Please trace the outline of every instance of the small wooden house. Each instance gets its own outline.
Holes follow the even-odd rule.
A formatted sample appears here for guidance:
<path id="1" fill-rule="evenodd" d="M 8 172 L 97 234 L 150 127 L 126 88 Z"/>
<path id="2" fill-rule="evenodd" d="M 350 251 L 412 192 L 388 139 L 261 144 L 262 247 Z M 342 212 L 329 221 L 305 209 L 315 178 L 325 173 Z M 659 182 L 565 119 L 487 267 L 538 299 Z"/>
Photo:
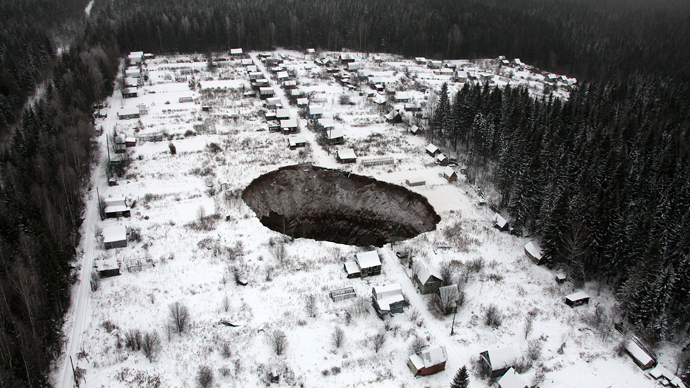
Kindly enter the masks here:
<path id="1" fill-rule="evenodd" d="M 301 135 L 293 135 L 288 137 L 288 142 L 289 148 L 293 150 L 297 148 L 304 147 L 306 146 L 306 139 Z"/>
<path id="2" fill-rule="evenodd" d="M 106 218 L 130 217 L 130 208 L 126 205 L 126 201 L 124 196 L 118 196 L 114 197 L 104 198 L 104 212 Z"/>
<path id="3" fill-rule="evenodd" d="M 402 293 L 402 287 L 398 284 L 391 284 L 391 285 L 372 287 L 372 304 L 376 311 L 379 317 L 395 313 L 403 313 L 404 311 L 403 307 L 404 297 Z"/>
<path id="4" fill-rule="evenodd" d="M 456 172 L 452 167 L 448 166 L 443 170 L 443 174 L 444 178 L 449 182 L 452 182 L 457 181 L 457 177 L 458 177 Z"/>
<path id="5" fill-rule="evenodd" d="M 495 228 L 499 229 L 501 231 L 505 231 L 509 230 L 509 224 L 500 214 L 496 213 L 495 213 L 492 221 Z"/>
<path id="6" fill-rule="evenodd" d="M 117 112 L 118 119 L 123 120 L 139 118 L 140 116 L 140 112 L 138 108 L 134 107 L 129 107 L 121 110 Z"/>
<path id="7" fill-rule="evenodd" d="M 537 264 L 540 264 L 542 259 L 541 251 L 540 250 L 534 243 L 530 241 L 524 247 L 524 251 L 527 257 L 529 258 Z"/>
<path id="8" fill-rule="evenodd" d="M 412 176 L 406 179 L 406 184 L 411 187 L 418 186 L 422 186 L 426 184 L 425 178 L 419 175 L 415 176 Z"/>
<path id="9" fill-rule="evenodd" d="M 273 97 L 275 93 L 273 88 L 269 87 L 261 87 L 259 90 L 259 94 L 261 99 L 266 99 L 270 97 Z"/>
<path id="10" fill-rule="evenodd" d="M 286 120 L 281 120 L 280 123 L 281 127 L 281 131 L 285 134 L 291 133 L 295 133 L 298 131 L 298 127 L 297 120 L 295 119 L 290 119 Z"/>
<path id="11" fill-rule="evenodd" d="M 353 62 L 351 62 L 347 64 L 347 70 L 351 72 L 354 72 L 360 70 L 361 67 L 359 63 Z"/>
<path id="12" fill-rule="evenodd" d="M 497 378 L 503 376 L 508 370 L 512 368 L 518 358 L 512 346 L 489 350 L 481 353 L 480 354 L 481 361 L 487 365 L 491 371 L 490 378 Z"/>
<path id="13" fill-rule="evenodd" d="M 116 276 L 120 276 L 120 265 L 115 257 L 107 259 L 101 260 L 94 260 L 94 266 L 96 271 L 99 275 L 102 278 Z"/>
<path id="14" fill-rule="evenodd" d="M 282 109 L 277 109 L 275 113 L 275 118 L 273 119 L 282 120 L 286 120 L 290 118 L 290 113 L 289 109 L 284 109 L 280 108 Z M 267 114 L 267 118 L 268 120 L 268 116 Z"/>
<path id="15" fill-rule="evenodd" d="M 442 152 L 435 146 L 436 145 L 430 144 L 426 147 L 426 150 L 427 154 L 433 157 L 434 157 Z"/>
<path id="16" fill-rule="evenodd" d="M 529 386 L 519 374 L 511 367 L 498 381 L 499 388 L 529 388 Z"/>
<path id="17" fill-rule="evenodd" d="M 137 143 L 137 141 L 136 137 L 125 137 L 125 145 L 127 148 L 131 147 L 135 147 Z"/>
<path id="18" fill-rule="evenodd" d="M 321 106 L 317 106 L 309 105 L 308 110 L 308 114 L 310 119 L 321 119 L 323 116 L 324 112 L 324 108 Z"/>
<path id="19" fill-rule="evenodd" d="M 331 130 L 335 128 L 335 124 L 333 119 L 329 118 L 319 118 L 317 121 L 317 126 L 319 130 L 324 130 L 326 131 Z"/>
<path id="20" fill-rule="evenodd" d="M 402 103 L 409 102 L 410 98 L 409 94 L 406 92 L 396 91 L 394 97 L 394 101 L 399 103 L 402 102 Z"/>
<path id="21" fill-rule="evenodd" d="M 656 360 L 636 339 L 632 338 L 626 342 L 625 351 L 630 355 L 633 360 L 641 369 L 645 370 L 654 367 L 656 364 Z"/>
<path id="22" fill-rule="evenodd" d="M 399 123 L 403 122 L 402 117 L 398 110 L 393 110 L 390 112 L 385 117 L 387 122 L 392 123 Z"/>
<path id="23" fill-rule="evenodd" d="M 590 299 L 589 295 L 582 291 L 580 291 L 566 296 L 565 299 L 565 303 L 571 307 L 575 307 L 586 304 L 589 304 L 589 299 Z"/>
<path id="24" fill-rule="evenodd" d="M 410 356 L 407 363 L 414 376 L 424 376 L 433 374 L 445 370 L 445 366 L 447 359 L 447 353 L 445 347 L 441 346 L 435 347 L 428 347 L 421 352 Z"/>
<path id="25" fill-rule="evenodd" d="M 133 98 L 138 96 L 138 91 L 136 87 L 127 87 L 129 88 L 124 88 L 122 91 L 122 97 L 125 98 Z"/>
<path id="26" fill-rule="evenodd" d="M 341 64 L 355 63 L 355 59 L 351 54 L 347 53 L 342 53 L 344 54 L 340 54 L 339 59 Z"/>
<path id="27" fill-rule="evenodd" d="M 104 247 L 106 249 L 126 247 L 127 245 L 127 237 L 126 228 L 123 226 L 109 226 L 104 228 L 102 232 L 103 237 Z"/>
<path id="28" fill-rule="evenodd" d="M 113 141 L 114 145 L 114 150 L 116 154 L 125 153 L 126 151 L 126 144 L 125 137 L 123 134 L 119 134 L 114 137 Z"/>
<path id="29" fill-rule="evenodd" d="M 334 129 L 327 131 L 326 132 L 326 143 L 329 144 L 344 144 L 344 139 L 343 130 L 339 128 L 335 129 Z"/>
<path id="30" fill-rule="evenodd" d="M 415 60 L 416 64 L 421 65 L 426 65 L 427 63 L 427 59 L 424 57 L 415 57 Z"/>
<path id="31" fill-rule="evenodd" d="M 555 279 L 558 284 L 564 284 L 567 279 L 567 275 L 559 272 L 559 273 L 556 274 Z"/>
<path id="32" fill-rule="evenodd" d="M 382 264 L 378 255 L 377 251 L 370 251 L 368 252 L 362 252 L 355 254 L 355 261 L 359 269 L 362 278 L 363 277 L 378 275 L 381 273 L 381 268 Z"/>
<path id="33" fill-rule="evenodd" d="M 266 107 L 270 109 L 278 109 L 282 107 L 282 102 L 280 98 L 278 97 L 268 97 L 266 100 Z"/>
<path id="34" fill-rule="evenodd" d="M 457 285 L 449 285 L 438 288 L 435 292 L 434 296 L 434 300 L 438 307 L 441 312 L 445 315 L 451 314 L 457 312 L 457 302 L 460 296 L 459 291 Z"/>
<path id="35" fill-rule="evenodd" d="M 436 292 L 442 286 L 443 279 L 439 270 L 432 265 L 422 260 L 417 260 L 414 265 L 415 269 L 413 277 L 413 281 L 419 290 L 421 294 L 428 294 Z"/>
<path id="36" fill-rule="evenodd" d="M 338 150 L 336 159 L 340 163 L 356 163 L 357 156 L 356 155 L 353 149 L 349 148 L 345 148 L 345 149 Z"/>
<path id="37" fill-rule="evenodd" d="M 230 55 L 235 56 L 240 56 L 244 53 L 243 52 L 242 48 L 232 48 L 234 49 L 230 49 Z"/>
<path id="38" fill-rule="evenodd" d="M 447 156 L 445 154 L 441 153 L 436 156 L 436 162 L 437 164 L 442 166 L 446 166 L 449 164 L 449 160 Z"/>

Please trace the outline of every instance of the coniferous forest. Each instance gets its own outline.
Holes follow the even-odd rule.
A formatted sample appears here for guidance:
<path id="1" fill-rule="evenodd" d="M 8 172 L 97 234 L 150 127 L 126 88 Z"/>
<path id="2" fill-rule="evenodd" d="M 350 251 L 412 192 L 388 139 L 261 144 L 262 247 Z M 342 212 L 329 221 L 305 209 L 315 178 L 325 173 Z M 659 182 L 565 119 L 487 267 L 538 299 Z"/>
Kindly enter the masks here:
<path id="1" fill-rule="evenodd" d="M 470 180 L 485 188 L 497 209 L 509 215 L 517 232 L 540 237 L 548 265 L 564 267 L 577 285 L 592 279 L 611 285 L 619 295 L 621 316 L 649 341 L 679 340 L 690 324 L 690 18 L 690 4 L 684 1 L 603 0 L 497 0 L 491 1 L 391 0 L 234 0 L 146 0 L 97 0 L 90 17 L 83 16 L 87 1 L 25 0 L 0 0 L 0 139 L 0 366 L 1 386 L 46 386 L 49 363 L 59 355 L 64 314 L 68 307 L 86 187 L 96 150 L 91 115 L 93 104 L 112 93 L 119 54 L 135 50 L 157 53 L 224 51 L 237 46 L 249 50 L 279 47 L 380 52 L 435 58 L 490 58 L 504 55 L 550 71 L 579 78 L 570 100 L 536 99 L 520 88 L 494 89 L 469 83 L 455 95 L 442 92 L 428 132 L 429 139 L 464 158 Z M 58 56 L 58 46 L 67 40 L 70 44 Z M 25 106 L 30 96 L 36 96 L 34 105 Z"/>

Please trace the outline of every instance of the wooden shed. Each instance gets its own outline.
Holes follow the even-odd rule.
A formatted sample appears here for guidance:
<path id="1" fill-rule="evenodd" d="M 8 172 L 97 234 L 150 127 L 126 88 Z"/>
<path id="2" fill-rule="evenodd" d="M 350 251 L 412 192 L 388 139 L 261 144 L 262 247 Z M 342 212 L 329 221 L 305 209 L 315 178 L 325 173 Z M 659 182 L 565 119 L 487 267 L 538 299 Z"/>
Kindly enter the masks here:
<path id="1" fill-rule="evenodd" d="M 344 137 L 343 130 L 339 128 L 335 129 L 333 129 L 326 132 L 326 143 L 329 144 L 343 144 L 344 142 Z"/>
<path id="2" fill-rule="evenodd" d="M 116 258 L 111 258 L 100 260 L 94 260 L 94 266 L 96 271 L 99 275 L 102 278 L 116 276 L 120 276 L 120 266 Z"/>
<path id="3" fill-rule="evenodd" d="M 353 149 L 349 148 L 345 148 L 345 149 L 338 150 L 337 155 L 337 161 L 340 163 L 356 163 L 356 159 L 357 157 Z"/>
<path id="4" fill-rule="evenodd" d="M 630 355 L 633 360 L 641 369 L 645 370 L 653 367 L 657 364 L 655 359 L 648 350 L 647 351 L 640 342 L 634 338 L 630 338 L 626 343 L 625 350 Z"/>
<path id="5" fill-rule="evenodd" d="M 445 347 L 441 346 L 434 347 L 428 347 L 421 352 L 410 356 L 407 363 L 414 376 L 424 376 L 433 374 L 445 370 L 445 366 L 447 359 L 447 353 Z"/>
<path id="6" fill-rule="evenodd" d="M 541 251 L 534 243 L 530 241 L 524 247 L 524 251 L 527 257 L 529 258 L 537 264 L 540 264 L 542 259 Z"/>
<path id="7" fill-rule="evenodd" d="M 426 151 L 430 156 L 434 157 L 442 152 L 435 146 L 436 145 L 430 144 L 426 147 Z"/>
<path id="8" fill-rule="evenodd" d="M 418 176 L 412 176 L 406 179 L 406 184 L 411 187 L 416 186 L 422 186 L 426 184 L 425 178 L 420 175 L 416 175 Z"/>
<path id="9" fill-rule="evenodd" d="M 288 142 L 289 148 L 294 150 L 295 149 L 301 147 L 305 147 L 306 145 L 306 139 L 301 135 L 293 135 L 288 137 Z"/>
<path id="10" fill-rule="evenodd" d="M 457 173 L 452 167 L 448 166 L 444 168 L 443 173 L 444 178 L 449 182 L 452 182 L 457 181 Z"/>
<path id="11" fill-rule="evenodd" d="M 507 231 L 509 228 L 509 224 L 500 214 L 496 213 L 495 213 L 492 221 L 495 228 L 499 229 L 501 231 Z"/>
<path id="12" fill-rule="evenodd" d="M 355 261 L 349 261 L 344 263 L 344 269 L 347 275 L 347 278 L 356 278 L 361 277 L 360 269 Z"/>
<path id="13" fill-rule="evenodd" d="M 508 370 L 512 368 L 516 361 L 517 357 L 513 347 L 509 346 L 507 347 L 499 348 L 485 351 L 480 354 L 481 361 L 489 367 L 491 371 L 490 377 L 495 379 L 504 375 Z"/>
<path id="14" fill-rule="evenodd" d="M 106 218 L 130 217 L 130 209 L 128 205 L 127 207 L 125 196 L 116 196 L 112 197 L 104 198 L 104 212 Z"/>
<path id="15" fill-rule="evenodd" d="M 434 296 L 434 300 L 441 312 L 445 315 L 451 314 L 457 312 L 457 302 L 459 299 L 460 293 L 456 284 L 441 287 L 436 290 Z"/>
<path id="16" fill-rule="evenodd" d="M 565 298 L 565 303 L 571 307 L 575 307 L 589 303 L 590 296 L 583 291 L 579 291 L 568 295 Z"/>
<path id="17" fill-rule="evenodd" d="M 103 228 L 102 234 L 103 238 L 104 248 L 106 249 L 126 247 L 127 245 L 127 235 L 125 226 L 116 225 L 114 226 L 110 226 Z"/>

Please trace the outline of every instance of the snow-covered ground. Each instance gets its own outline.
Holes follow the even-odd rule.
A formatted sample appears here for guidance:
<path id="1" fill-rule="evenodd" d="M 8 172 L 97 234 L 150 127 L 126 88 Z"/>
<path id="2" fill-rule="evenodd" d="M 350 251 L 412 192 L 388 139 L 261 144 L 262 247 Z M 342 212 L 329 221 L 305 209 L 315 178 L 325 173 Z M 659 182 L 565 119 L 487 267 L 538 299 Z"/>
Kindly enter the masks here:
<path id="1" fill-rule="evenodd" d="M 345 145 L 322 149 L 303 118 L 298 123 L 309 144 L 307 149 L 289 150 L 285 135 L 264 130 L 262 101 L 241 96 L 251 88 L 247 73 L 237 60 L 216 61 L 220 66 L 211 73 L 203 56 L 161 57 L 147 61 L 144 72 L 149 76 L 136 98 L 121 99 L 118 92 L 108 100 L 108 117 L 98 122 L 106 132 L 143 137 L 162 132 L 166 141 L 140 142 L 129 151 L 131 163 L 118 185 L 109 187 L 99 165 L 93 185 L 105 197 L 123 195 L 134 203 L 131 218 L 96 220 L 95 190 L 91 190 L 80 259 L 85 270 L 74 296 L 76 318 L 65 325 L 69 356 L 73 356 L 74 366 L 85 371 L 82 387 L 194 387 L 200 366 L 210 366 L 217 387 L 253 387 L 266 385 L 272 375 L 280 375 L 279 385 L 314 387 L 446 387 L 462 364 L 471 369 L 471 387 L 487 387 L 489 383 L 473 374 L 480 351 L 512 345 L 521 356 L 532 339 L 542 344 L 543 352 L 524 377 L 529 384 L 538 370 L 545 372 L 542 387 L 651 387 L 655 385 L 627 356 L 619 356 L 616 348 L 623 338 L 615 332 L 605 337 L 587 323 L 598 305 L 613 307 L 611 289 L 588 283 L 584 290 L 593 297 L 589 305 L 571 308 L 564 304 L 564 296 L 574 291 L 572 283 L 556 284 L 553 271 L 535 265 L 525 256 L 523 247 L 530 239 L 511 236 L 492 227 L 492 211 L 479 204 L 474 189 L 462 180 L 449 184 L 442 176 L 443 168 L 424 152 L 427 142 L 407 131 L 408 124 L 387 124 L 379 107 L 367 97 L 368 85 L 354 91 L 340 84 L 302 53 L 281 50 L 287 69 L 297 75 L 298 87 L 310 94 L 345 133 Z M 383 275 L 362 279 L 346 279 L 342 264 L 364 248 L 304 239 L 291 240 L 266 228 L 235 194 L 257 177 L 278 167 L 305 162 L 332 168 L 338 167 L 400 185 L 411 176 L 424 176 L 426 184 L 411 189 L 427 197 L 441 217 L 437 230 L 378 250 L 383 262 Z M 465 302 L 455 318 L 454 335 L 450 335 L 453 316 L 440 316 L 429 303 L 430 296 L 420 295 L 412 284 L 410 269 L 399 261 L 394 252 L 406 250 L 436 266 L 449 262 L 459 278 L 469 262 L 484 262 L 480 271 L 468 274 Z M 410 60 L 384 55 L 382 64 L 364 54 L 352 53 L 366 70 L 409 93 L 427 111 L 444 81 L 453 92 L 464 85 Z M 449 348 L 446 371 L 426 377 L 413 377 L 406 364 L 414 338 Z M 544 75 L 532 69 L 499 69 L 492 60 L 454 63 L 465 70 L 495 74 L 491 81 L 499 85 L 524 83 L 536 95 L 543 91 Z M 372 286 L 400 283 L 411 306 L 385 322 L 376 317 L 370 302 Z M 108 225 L 123 225 L 140 233 L 140 241 L 130 241 L 126 248 L 105 250 L 96 234 Z M 159 334 L 162 347 L 152 363 L 143 353 L 126 348 L 125 335 L 132 330 Z M 360 156 L 393 156 L 396 164 L 374 167 L 337 165 L 334 150 L 353 146 Z M 115 258 L 121 263 L 121 275 L 103 279 L 97 292 L 87 286 L 92 260 Z M 190 325 L 183 334 L 169 328 L 170 304 L 182 302 L 190 311 Z M 276 355 L 266 338 L 275 330 L 285 331 L 288 344 L 284 355 Z M 496 329 L 484 325 L 485 310 L 493 303 L 504 315 L 503 323 Z M 64 357 L 53 378 L 64 387 L 71 385 L 70 360 Z M 353 286 L 359 298 L 333 303 L 328 291 Z M 149 111 L 139 119 L 117 120 L 117 111 L 144 105 Z M 371 337 L 384 330 L 387 339 L 378 353 L 373 349 Z M 338 349 L 330 338 L 337 326 L 343 329 L 346 341 Z M 284 241 L 288 259 L 280 263 L 273 252 Z M 272 74 L 270 82 L 287 107 L 288 99 Z M 309 295 L 315 295 L 316 312 L 310 317 L 305 306 Z M 233 275 L 235 267 L 249 284 L 236 286 Z M 203 89 L 191 90 L 187 81 L 193 76 Z M 252 52 L 251 57 L 265 75 L 271 74 Z M 215 120 L 215 134 L 203 126 L 207 119 Z M 200 215 L 215 215 L 204 227 L 200 227 Z M 525 335 L 528 314 L 534 317 L 533 328 Z M 299 108 L 290 105 L 290 115 L 297 119 Z M 341 95 L 349 96 L 351 104 L 340 105 Z M 168 138 L 177 151 L 171 155 Z M 190 96 L 194 102 L 179 102 Z"/>

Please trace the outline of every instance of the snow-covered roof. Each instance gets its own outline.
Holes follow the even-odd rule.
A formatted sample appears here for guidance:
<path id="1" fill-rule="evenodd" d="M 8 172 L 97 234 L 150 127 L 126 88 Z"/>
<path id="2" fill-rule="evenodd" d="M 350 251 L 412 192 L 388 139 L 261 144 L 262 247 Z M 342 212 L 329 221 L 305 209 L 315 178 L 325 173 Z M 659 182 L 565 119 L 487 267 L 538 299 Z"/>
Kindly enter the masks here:
<path id="1" fill-rule="evenodd" d="M 502 388 L 526 388 L 527 385 L 520 375 L 516 373 L 514 369 L 510 368 L 498 381 L 499 386 Z"/>
<path id="2" fill-rule="evenodd" d="M 126 230 L 125 226 L 117 225 L 110 226 L 104 227 L 102 232 L 104 240 L 104 243 L 106 243 L 126 240 Z"/>
<path id="3" fill-rule="evenodd" d="M 126 77 L 125 80 L 125 86 L 129 87 L 132 86 L 137 86 L 138 84 L 138 79 L 133 77 Z"/>
<path id="4" fill-rule="evenodd" d="M 419 127 L 416 125 L 412 125 L 411 129 L 410 127 L 410 132 L 415 133 L 419 130 Z"/>
<path id="5" fill-rule="evenodd" d="M 539 248 L 535 246 L 535 244 L 531 241 L 524 246 L 525 250 L 533 257 L 537 260 L 541 260 L 542 255 Z"/>
<path id="6" fill-rule="evenodd" d="M 426 147 L 426 151 L 432 153 L 434 153 L 438 151 L 438 149 L 435 145 L 431 144 L 430 144 Z"/>
<path id="7" fill-rule="evenodd" d="M 274 92 L 273 88 L 271 87 L 261 87 L 260 90 L 260 94 L 273 94 Z"/>
<path id="8" fill-rule="evenodd" d="M 294 89 L 290 91 L 290 95 L 293 97 L 296 97 L 301 96 L 305 93 L 302 90 L 298 89 Z M 295 82 L 293 81 L 287 81 L 286 84 L 290 82 Z M 305 105 L 308 104 L 308 99 L 306 103 Z M 299 104 L 299 99 L 298 101 L 298 106 Z"/>
<path id="9" fill-rule="evenodd" d="M 315 53 L 315 49 L 313 48 L 309 48 L 305 51 L 309 54 L 313 54 Z"/>
<path id="10" fill-rule="evenodd" d="M 566 296 L 566 300 L 573 302 L 578 300 L 585 299 L 589 298 L 589 295 L 582 291 L 580 291 L 568 295 Z"/>
<path id="11" fill-rule="evenodd" d="M 504 228 L 507 224 L 507 220 L 504 219 L 500 214 L 496 213 L 493 218 L 493 220 L 494 224 L 501 228 Z"/>
<path id="12" fill-rule="evenodd" d="M 386 97 L 380 94 L 377 94 L 377 95 L 373 100 L 375 103 L 380 105 L 386 103 L 387 100 Z"/>
<path id="13" fill-rule="evenodd" d="M 634 358 L 642 365 L 647 365 L 653 361 L 653 358 L 644 350 L 633 340 L 628 340 L 626 344 L 626 349 L 631 355 Z"/>
<path id="14" fill-rule="evenodd" d="M 428 368 L 429 367 L 440 364 L 447 361 L 447 353 L 445 347 L 441 346 L 437 346 L 435 347 L 431 347 L 427 349 L 422 351 L 420 354 L 424 361 L 424 366 Z"/>
<path id="15" fill-rule="evenodd" d="M 285 120 L 281 120 L 280 123 L 281 127 L 284 128 L 295 128 L 299 125 L 297 125 L 297 120 L 295 119 L 289 119 Z"/>
<path id="16" fill-rule="evenodd" d="M 676 377 L 674 374 L 669 371 L 664 367 L 660 365 L 657 365 L 656 367 L 652 369 L 648 372 L 653 378 L 658 379 L 662 377 L 669 379 L 667 380 L 671 380 Z"/>
<path id="17" fill-rule="evenodd" d="M 279 79 L 285 79 L 289 77 L 287 71 L 279 71 L 276 76 L 278 80 Z"/>
<path id="18" fill-rule="evenodd" d="M 297 105 L 299 106 L 303 106 L 308 105 L 308 99 L 306 98 L 298 98 L 297 101 Z"/>
<path id="19" fill-rule="evenodd" d="M 459 293 L 457 285 L 449 285 L 447 286 L 443 286 L 438 289 L 440 296 L 443 301 L 454 301 L 458 299 Z"/>
<path id="20" fill-rule="evenodd" d="M 139 110 L 137 107 L 133 107 L 129 106 L 131 107 L 126 107 L 118 111 L 118 116 L 127 116 L 132 115 L 139 114 Z"/>
<path id="21" fill-rule="evenodd" d="M 276 110 L 276 117 L 279 119 L 286 119 L 290 117 L 290 114 L 289 109 L 282 109 L 282 108 Z"/>
<path id="22" fill-rule="evenodd" d="M 230 50 L 230 54 L 233 55 L 239 55 L 243 53 L 243 52 L 242 48 L 234 48 Z"/>
<path id="23" fill-rule="evenodd" d="M 344 136 L 343 134 L 343 130 L 340 128 L 329 130 L 327 135 L 329 140 L 334 139 L 340 138 Z"/>
<path id="24" fill-rule="evenodd" d="M 394 303 L 403 301 L 404 299 L 401 286 L 398 284 L 391 284 L 389 285 L 373 287 L 373 291 L 376 296 L 376 302 L 381 310 L 390 310 L 390 305 Z"/>
<path id="25" fill-rule="evenodd" d="M 443 154 L 442 153 L 440 154 L 436 157 L 437 161 L 441 162 L 447 159 L 447 157 Z"/>
<path id="26" fill-rule="evenodd" d="M 686 388 L 686 386 L 679 377 L 675 376 L 670 382 L 671 385 L 676 387 L 679 388 Z"/>
<path id="27" fill-rule="evenodd" d="M 309 113 L 310 115 L 319 114 L 323 114 L 324 112 L 324 108 L 321 106 L 317 106 L 309 105 Z"/>
<path id="28" fill-rule="evenodd" d="M 352 159 L 356 159 L 356 155 L 353 149 L 349 148 L 345 148 L 345 149 L 338 150 L 338 156 L 341 160 Z"/>
<path id="29" fill-rule="evenodd" d="M 370 268 L 376 266 L 380 266 L 381 262 L 377 252 L 375 251 L 370 251 L 368 252 L 362 252 L 355 254 L 356 260 L 360 268 Z M 341 151 L 350 150 L 352 149 L 345 149 L 343 150 L 339 150 L 339 156 Z M 352 156 L 354 158 L 354 151 Z"/>
<path id="30" fill-rule="evenodd" d="M 396 91 L 395 98 L 395 99 L 400 100 L 406 100 L 410 98 L 409 93 L 400 91 Z"/>
<path id="31" fill-rule="evenodd" d="M 424 361 L 419 355 L 415 354 L 414 354 L 410 356 L 409 357 L 410 362 L 411 361 L 414 366 L 416 370 L 420 370 L 420 369 L 424 368 Z"/>
<path id="32" fill-rule="evenodd" d="M 424 185 L 426 181 L 424 177 L 420 175 L 410 175 L 406 180 L 407 184 L 411 186 L 422 185 Z"/>
<path id="33" fill-rule="evenodd" d="M 455 170 L 450 166 L 448 166 L 444 168 L 443 173 L 445 177 L 450 177 L 455 174 L 456 174 Z"/>
<path id="34" fill-rule="evenodd" d="M 320 126 L 324 128 L 330 128 L 334 127 L 334 123 L 333 119 L 329 118 L 322 118 L 318 120 L 319 127 Z"/>
<path id="35" fill-rule="evenodd" d="M 429 280 L 429 278 L 433 276 L 439 280 L 443 280 L 443 279 L 439 270 L 431 264 L 427 263 L 423 260 L 418 260 L 419 267 L 418 271 L 417 276 L 421 283 L 424 284 Z"/>
<path id="36" fill-rule="evenodd" d="M 253 63 L 252 59 L 248 58 L 244 58 L 246 59 L 242 59 L 241 64 L 244 66 L 249 66 L 253 65 Z"/>
<path id="37" fill-rule="evenodd" d="M 360 271 L 355 261 L 349 261 L 344 264 L 346 272 L 350 275 L 355 274 L 360 272 Z"/>
<path id="38" fill-rule="evenodd" d="M 116 258 L 112 257 L 110 258 L 100 260 L 96 260 L 94 261 L 94 265 L 97 271 L 102 271 L 112 269 L 119 268 L 119 264 Z"/>
<path id="39" fill-rule="evenodd" d="M 302 143 L 306 143 L 306 140 L 304 136 L 302 135 L 293 135 L 288 138 L 288 139 L 290 146 L 295 146 L 298 144 Z"/>
<path id="40" fill-rule="evenodd" d="M 352 63 L 348 63 L 348 70 L 358 70 L 360 68 L 360 64 L 355 62 L 350 62 Z"/>
<path id="41" fill-rule="evenodd" d="M 489 360 L 491 364 L 492 370 L 498 370 L 509 366 L 516 361 L 517 357 L 513 347 L 511 346 L 496 349 L 488 350 L 488 354 Z"/>

